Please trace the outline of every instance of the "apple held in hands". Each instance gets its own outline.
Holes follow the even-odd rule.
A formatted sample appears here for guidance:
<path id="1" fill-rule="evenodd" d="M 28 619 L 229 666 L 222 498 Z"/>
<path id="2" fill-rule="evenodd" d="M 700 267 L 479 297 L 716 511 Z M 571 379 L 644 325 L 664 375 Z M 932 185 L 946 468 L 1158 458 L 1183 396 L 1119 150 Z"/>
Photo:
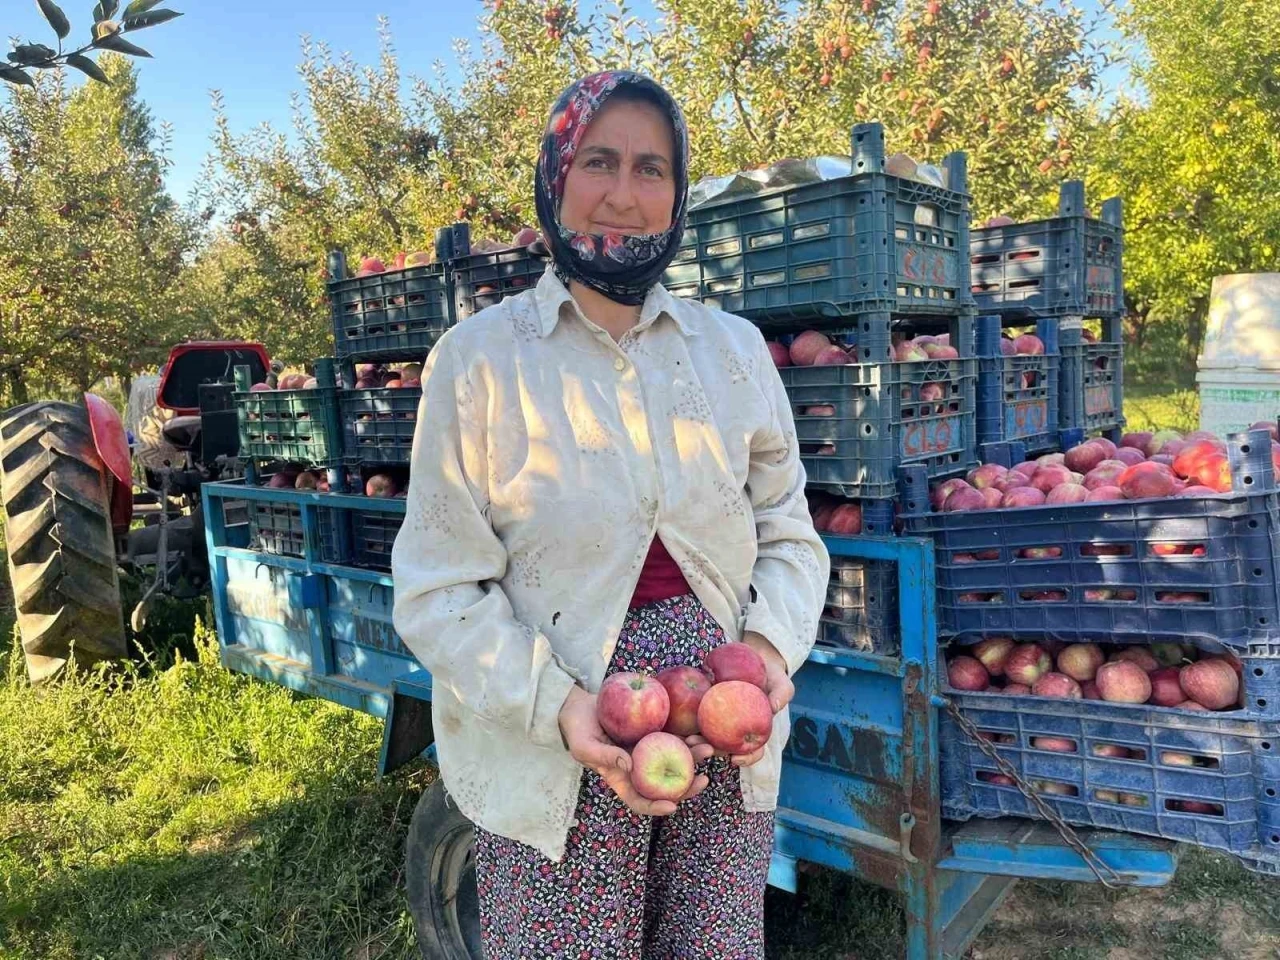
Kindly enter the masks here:
<path id="1" fill-rule="evenodd" d="M 704 661 L 704 668 L 710 676 L 713 685 L 731 681 L 740 681 L 752 684 L 763 691 L 766 683 L 766 665 L 760 654 L 748 644 L 743 642 L 730 642 L 717 647 L 708 653 Z"/>
<path id="2" fill-rule="evenodd" d="M 758 686 L 737 679 L 714 684 L 703 697 L 698 709 L 698 722 L 702 737 L 715 748 L 731 755 L 744 755 L 753 753 L 767 742 L 772 731 L 773 713 L 766 695 Z"/>
<path id="3" fill-rule="evenodd" d="M 649 734 L 662 730 L 667 722 L 670 709 L 670 701 L 665 687 L 653 676 L 631 672 L 611 674 L 602 684 L 597 699 L 597 717 L 602 729 L 616 743 L 624 747 L 631 747 Z"/>
<path id="4" fill-rule="evenodd" d="M 647 800 L 678 802 L 689 789 L 695 777 L 695 765 L 691 751 L 680 736 L 660 731 L 647 734 L 632 749 L 631 782 L 637 792 Z"/>
<path id="5" fill-rule="evenodd" d="M 667 692 L 670 706 L 667 722 L 663 728 L 665 732 L 683 737 L 698 734 L 697 711 L 702 698 L 712 685 L 704 671 L 690 666 L 677 666 L 661 671 L 656 678 Z"/>

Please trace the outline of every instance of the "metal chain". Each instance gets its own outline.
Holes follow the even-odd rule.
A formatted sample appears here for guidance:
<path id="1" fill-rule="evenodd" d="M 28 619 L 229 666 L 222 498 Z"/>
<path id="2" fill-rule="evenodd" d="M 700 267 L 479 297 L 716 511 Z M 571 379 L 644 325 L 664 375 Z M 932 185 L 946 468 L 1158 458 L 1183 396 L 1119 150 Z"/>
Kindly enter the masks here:
<path id="1" fill-rule="evenodd" d="M 1054 827 L 1068 846 L 1077 852 L 1102 884 L 1109 889 L 1117 889 L 1124 884 L 1121 876 L 1086 845 L 1073 828 L 1062 819 L 1019 774 L 1015 767 L 999 754 L 994 744 L 983 738 L 975 725 L 963 715 L 952 700 L 946 699 L 946 710 L 961 729 L 986 756 L 993 761 L 1003 774 L 1012 779 L 1017 788 L 1035 807 L 1041 816 Z"/>

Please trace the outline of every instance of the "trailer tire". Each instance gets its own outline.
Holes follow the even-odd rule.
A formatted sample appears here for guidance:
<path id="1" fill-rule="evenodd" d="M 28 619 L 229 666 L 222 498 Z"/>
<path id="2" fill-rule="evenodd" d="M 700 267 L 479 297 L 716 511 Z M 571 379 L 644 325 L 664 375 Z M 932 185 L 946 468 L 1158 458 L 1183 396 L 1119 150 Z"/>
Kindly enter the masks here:
<path id="1" fill-rule="evenodd" d="M 406 842 L 406 894 L 417 933 L 419 949 L 424 960 L 483 960 L 474 859 L 474 826 L 458 809 L 446 791 L 442 780 L 437 779 L 419 800 L 412 817 Z"/>
<path id="2" fill-rule="evenodd" d="M 82 404 L 40 401 L 8 409 L 0 417 L 0 490 L 5 518 L 9 569 L 22 645 L 31 682 L 36 685 L 61 673 L 72 654 L 82 668 L 99 660 L 125 657 L 127 648 L 110 511 L 110 477 L 94 443 L 87 409 Z"/>

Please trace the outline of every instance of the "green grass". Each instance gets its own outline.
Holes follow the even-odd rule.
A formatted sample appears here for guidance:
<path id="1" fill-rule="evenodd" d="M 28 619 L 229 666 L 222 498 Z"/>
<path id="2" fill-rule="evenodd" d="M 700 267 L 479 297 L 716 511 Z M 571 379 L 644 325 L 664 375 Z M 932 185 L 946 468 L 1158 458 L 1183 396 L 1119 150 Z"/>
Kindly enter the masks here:
<path id="1" fill-rule="evenodd" d="M 1185 433 L 1199 429 L 1199 400 L 1197 391 L 1193 389 L 1173 390 L 1157 385 L 1126 385 L 1123 409 L 1127 431 L 1154 431 L 1162 429 L 1174 429 Z"/>
<path id="2" fill-rule="evenodd" d="M 375 719 L 225 671 L 218 662 L 215 637 L 198 622 L 203 603 L 160 606 L 134 660 L 37 690 L 29 688 L 13 635 L 7 576 L 0 586 L 0 958 L 7 960 L 302 960 L 413 959 L 417 951 L 403 896 L 402 849 L 410 813 L 434 771 L 421 764 L 380 783 L 374 775 L 382 728 Z M 1280 955 L 1280 883 L 1246 873 L 1233 859 L 1191 850 L 1169 889 L 1110 892 L 1098 886 L 1045 882 L 1021 883 L 974 946 L 974 960 L 1260 960 Z M 802 874 L 800 894 L 768 893 L 767 931 L 770 960 L 895 960 L 902 955 L 902 912 L 896 897 L 843 875 L 817 871 Z M 1135 390 L 1126 411 L 1135 428 L 1194 425 L 1182 399 Z"/>

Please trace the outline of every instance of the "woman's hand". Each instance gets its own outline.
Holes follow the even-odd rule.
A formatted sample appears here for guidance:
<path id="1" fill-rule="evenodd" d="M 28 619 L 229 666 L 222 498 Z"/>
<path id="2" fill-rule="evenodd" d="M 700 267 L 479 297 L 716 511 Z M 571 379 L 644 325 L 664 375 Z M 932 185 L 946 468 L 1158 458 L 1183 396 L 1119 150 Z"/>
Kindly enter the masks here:
<path id="1" fill-rule="evenodd" d="M 596 714 L 596 696 L 574 685 L 559 712 L 559 727 L 566 745 L 575 760 L 600 775 L 625 805 L 635 813 L 644 816 L 665 816 L 675 812 L 676 804 L 670 801 L 652 801 L 640 796 L 631 783 L 630 774 L 632 763 L 629 753 L 612 742 L 600 726 Z M 708 786 L 708 776 L 699 773 L 681 800 L 691 799 Z M 691 749 L 696 762 L 712 754 L 709 745 L 699 749 Z"/>
<path id="2" fill-rule="evenodd" d="M 785 661 L 782 656 L 770 642 L 760 634 L 747 632 L 742 640 L 758 652 L 764 661 L 766 669 L 765 692 L 772 710 L 775 715 L 787 706 L 794 696 L 794 686 L 788 674 Z M 730 759 L 735 766 L 744 767 L 753 765 L 763 758 L 766 747 L 762 746 L 758 750 L 746 755 L 732 755 Z M 692 746 L 696 743 L 705 745 L 706 741 L 699 737 L 690 737 L 687 742 Z"/>

